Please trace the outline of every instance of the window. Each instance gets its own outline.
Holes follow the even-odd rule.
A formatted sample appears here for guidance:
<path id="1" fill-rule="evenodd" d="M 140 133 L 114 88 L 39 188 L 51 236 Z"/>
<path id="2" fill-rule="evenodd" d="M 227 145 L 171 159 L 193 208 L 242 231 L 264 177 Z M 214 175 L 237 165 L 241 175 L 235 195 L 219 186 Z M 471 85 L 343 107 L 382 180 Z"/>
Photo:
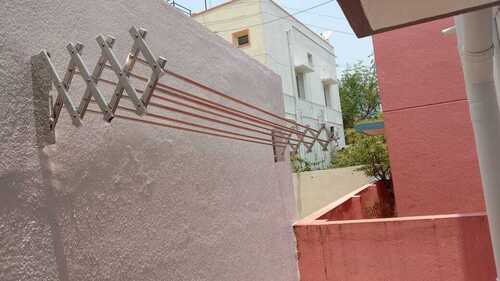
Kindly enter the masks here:
<path id="1" fill-rule="evenodd" d="M 250 43 L 249 30 L 244 30 L 242 31 L 241 31 L 233 33 L 233 44 L 236 45 L 234 46 L 239 48 L 243 47 L 250 46 Z"/>
<path id="2" fill-rule="evenodd" d="M 331 100 L 330 89 L 330 85 L 325 83 L 324 82 L 323 87 L 325 102 L 325 106 L 330 108 L 332 107 Z"/>
<path id="3" fill-rule="evenodd" d="M 312 54 L 308 53 L 307 52 L 308 63 L 310 67 L 313 67 L 314 65 L 313 57 Z"/>
<path id="4" fill-rule="evenodd" d="M 246 45 L 249 44 L 249 39 L 248 35 L 244 35 L 242 36 L 241 36 L 237 38 L 238 42 L 238 46 Z"/>
<path id="5" fill-rule="evenodd" d="M 305 91 L 304 74 L 305 73 L 297 72 L 296 75 L 296 80 L 298 97 L 301 99 L 305 99 L 306 98 Z"/>

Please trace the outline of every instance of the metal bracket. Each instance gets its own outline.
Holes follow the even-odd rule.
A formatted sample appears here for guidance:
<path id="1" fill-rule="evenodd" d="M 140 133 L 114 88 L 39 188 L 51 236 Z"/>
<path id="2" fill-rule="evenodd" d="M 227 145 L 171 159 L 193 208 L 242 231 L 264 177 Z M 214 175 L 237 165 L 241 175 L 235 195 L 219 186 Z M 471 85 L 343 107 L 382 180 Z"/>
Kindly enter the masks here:
<path id="1" fill-rule="evenodd" d="M 325 141 L 318 140 L 323 149 L 323 151 L 327 151 L 328 150 L 328 146 L 331 142 L 335 141 L 336 142 L 338 141 L 338 137 L 335 135 L 334 130 L 328 130 L 325 123 L 323 123 L 322 125 L 321 123 L 320 133 L 323 129 L 326 132 L 327 140 Z"/>
<path id="2" fill-rule="evenodd" d="M 271 135 L 273 147 L 274 161 L 275 162 L 281 162 L 285 161 L 285 158 L 286 146 L 280 145 L 277 143 L 284 144 L 287 139 L 288 141 L 291 134 L 285 134 L 284 132 L 277 130 L 272 130 Z"/>
<path id="3" fill-rule="evenodd" d="M 290 139 L 293 134 L 293 133 L 290 132 L 285 136 L 288 141 L 288 145 L 290 146 L 291 150 L 290 154 L 293 155 L 299 154 L 298 153 L 299 147 L 303 140 L 304 136 L 302 135 L 296 135 L 297 139 L 298 137 L 298 142 L 295 144 L 294 145 Z M 297 126 L 293 126 L 289 128 L 292 129 L 297 130 Z"/>
<path id="4" fill-rule="evenodd" d="M 75 63 L 72 58 L 67 68 L 66 74 L 63 81 L 61 80 L 55 68 L 50 59 L 50 56 L 48 52 L 43 49 L 40 54 L 42 58 L 49 67 L 49 69 L 52 81 L 58 93 L 56 100 L 54 104 L 50 106 L 50 130 L 54 130 L 58 120 L 62 107 L 64 106 L 70 115 L 72 119 L 72 123 L 77 127 L 81 126 L 81 121 L 79 117 L 78 111 L 68 94 L 69 86 L 74 75 L 74 69 Z M 83 48 L 83 44 L 75 46 L 76 51 L 80 52 Z"/>
<path id="5" fill-rule="evenodd" d="M 97 84 L 98 84 L 100 78 L 105 68 L 105 63 L 106 65 L 107 60 L 106 56 L 102 53 L 98 60 L 96 66 L 95 66 L 91 76 L 92 80 Z M 92 97 L 92 95 L 89 89 L 86 89 L 86 90 L 81 101 L 80 100 L 79 110 L 80 118 L 84 119 L 83 118 L 85 114 Z M 105 41 L 109 44 L 107 45 L 113 46 L 115 42 L 114 38 L 110 36 L 109 35 Z M 107 105 L 108 109 L 110 108 Z"/>
<path id="6" fill-rule="evenodd" d="M 96 40 L 101 49 L 101 55 L 91 74 L 81 56 L 82 51 L 84 46 L 80 43 L 67 45 L 67 49 L 71 57 L 63 79 L 59 77 L 47 51 L 43 50 L 39 56 L 42 63 L 48 66 L 51 82 L 55 87 L 58 93 L 55 102 L 49 94 L 49 106 L 48 110 L 49 116 L 50 131 L 54 130 L 59 118 L 62 108 L 65 107 L 69 113 L 75 126 L 80 126 L 89 104 L 93 98 L 104 115 L 104 120 L 111 122 L 124 91 L 135 106 L 137 114 L 143 115 L 152 96 L 159 79 L 165 72 L 166 60 L 162 56 L 155 60 L 152 52 L 144 39 L 147 33 L 146 29 L 139 29 L 132 27 L 129 31 L 134 43 L 125 63 L 122 67 L 112 49 L 116 40 L 110 36 L 97 35 Z M 142 95 L 138 95 L 139 90 L 135 89 L 129 80 L 134 65 L 138 61 L 148 65 L 152 71 Z M 97 86 L 101 76 L 105 68 L 110 68 L 119 79 L 111 100 L 108 104 Z M 77 108 L 69 96 L 70 85 L 76 73 L 82 77 L 86 84 L 85 93 Z M 139 54 L 143 54 L 144 60 L 139 58 Z"/>
<path id="7" fill-rule="evenodd" d="M 290 140 L 288 140 L 288 145 L 290 146 L 292 154 L 297 154 L 301 144 L 306 148 L 306 152 L 310 153 L 315 143 L 318 143 L 321 147 L 323 151 L 328 151 L 329 144 L 333 141 L 337 141 L 339 139 L 335 135 L 333 131 L 329 131 L 326 127 L 326 124 L 322 123 L 320 129 L 316 131 L 312 129 L 307 126 L 305 130 L 300 134 L 296 133 L 297 143 L 293 144 Z M 327 141 L 319 138 L 324 130 L 327 136 Z M 310 143 L 306 143 L 304 140 L 306 136 L 311 137 L 312 141 Z M 299 130 L 297 126 L 291 128 L 298 131 Z M 289 139 L 290 136 L 286 137 Z"/>
<path id="8" fill-rule="evenodd" d="M 42 54 L 38 54 L 31 57 L 32 82 L 33 100 L 33 113 L 37 147 L 42 147 L 55 143 L 55 131 L 50 129 L 51 127 L 50 121 L 51 122 L 53 114 L 53 101 L 52 96 L 50 93 L 53 88 L 53 84 L 48 64 L 46 62 Z"/>
<path id="9" fill-rule="evenodd" d="M 119 93 L 120 99 L 124 91 L 126 91 L 128 96 L 136 107 L 136 110 L 139 115 L 143 115 L 146 111 L 146 108 L 142 101 L 137 97 L 137 93 L 134 88 L 131 84 L 129 80 L 113 52 L 111 48 L 113 44 L 108 44 L 108 41 L 102 35 L 98 35 L 96 39 L 98 43 L 101 48 L 103 56 L 110 62 L 111 68 L 118 78 L 118 85 L 116 86 L 115 93 Z M 109 106 L 112 109 L 117 107 Z"/>
<path id="10" fill-rule="evenodd" d="M 110 123 L 125 92 L 134 105 L 135 109 L 127 109 L 140 115 L 144 115 L 159 81 L 160 77 L 166 73 L 174 74 L 165 69 L 167 61 L 163 56 L 156 59 L 145 40 L 147 33 L 146 29 L 138 29 L 132 26 L 129 31 L 134 42 L 123 67 L 119 62 L 113 50 L 116 39 L 110 36 L 97 35 L 96 40 L 101 50 L 101 54 L 91 74 L 81 55 L 84 46 L 80 43 L 74 44 L 70 43 L 66 47 L 71 57 L 63 79 L 59 77 L 48 53 L 44 50 L 38 55 L 32 57 L 34 94 L 41 101 L 37 115 L 43 118 L 48 114 L 50 118 L 42 120 L 40 128 L 40 143 L 52 143 L 55 128 L 63 106 L 68 111 L 75 126 L 79 126 L 88 109 L 89 104 L 93 99 L 102 112 L 105 120 Z M 282 130 L 271 130 L 271 135 L 275 161 L 284 161 L 288 143 L 291 148 L 293 154 L 297 154 L 301 145 L 304 145 L 307 152 L 311 152 L 317 141 L 325 151 L 330 143 L 336 139 L 334 132 L 327 129 L 324 123 L 318 131 L 307 126 L 299 125 L 293 121 L 293 126 L 288 129 L 283 126 Z M 86 84 L 85 91 L 78 107 L 74 105 L 69 95 L 70 86 L 75 74 L 81 76 Z M 111 100 L 108 104 L 97 86 L 99 81 L 116 86 Z M 131 72 L 136 63 L 141 63 L 151 69 L 149 79 Z M 105 68 L 112 70 L 118 80 L 112 81 L 100 78 Z M 135 89 L 130 78 L 136 78 L 147 83 L 144 90 Z M 54 102 L 49 91 L 53 84 L 58 92 L 57 97 Z M 180 112 L 194 116 L 198 116 L 191 113 L 168 108 L 168 110 Z M 325 129 L 328 138 L 327 140 L 319 138 L 323 133 Z M 269 139 L 257 138 L 264 141 L 269 145 Z M 203 117 L 207 120 L 216 121 L 218 120 Z M 224 121 L 226 125 L 235 125 Z M 292 134 L 296 136 L 292 143 Z M 142 92 L 142 96 L 137 95 Z M 306 141 L 305 138 L 312 139 Z"/>
<path id="11" fill-rule="evenodd" d="M 80 74 L 84 80 L 87 86 L 86 91 L 90 93 L 94 98 L 104 115 L 104 121 L 110 122 L 113 118 L 113 113 L 110 111 L 104 98 L 97 87 L 95 80 L 91 75 L 88 70 L 75 46 L 71 43 L 67 45 L 67 49 L 71 57 L 79 71 Z"/>
<path id="12" fill-rule="evenodd" d="M 140 52 L 146 59 L 141 61 L 152 68 L 152 74 L 147 82 L 146 87 L 143 94 L 141 99 L 145 106 L 147 107 L 149 103 L 152 96 L 154 90 L 159 79 L 163 74 L 167 61 L 164 57 L 160 57 L 156 61 L 155 57 L 144 39 L 147 32 L 145 29 L 139 30 L 136 27 L 132 26 L 129 31 L 130 34 L 134 40 L 134 44 Z M 138 52 L 134 55 L 134 59 L 139 60 L 137 56 Z"/>
<path id="13" fill-rule="evenodd" d="M 135 41 L 134 41 L 133 45 L 128 55 L 125 63 L 122 68 L 122 72 L 128 77 L 130 77 L 130 73 L 135 65 L 139 50 Z M 116 88 L 113 95 L 109 105 L 113 113 L 116 112 L 117 108 L 122 96 L 125 89 L 121 86 Z M 139 34 L 140 32 L 140 37 L 144 39 L 146 37 L 147 31 L 140 28 Z M 146 112 L 145 106 L 140 108 L 139 115 L 140 115 Z"/>
<path id="14" fill-rule="evenodd" d="M 320 133 L 315 133 L 307 124 L 306 128 L 307 127 L 303 132 L 304 135 L 300 136 L 299 140 L 300 139 L 303 140 L 305 136 L 306 135 L 310 132 L 313 138 L 312 142 L 309 144 L 308 144 L 304 142 L 302 143 L 306 149 L 307 154 L 308 153 L 312 152 L 312 149 L 319 136 Z"/>

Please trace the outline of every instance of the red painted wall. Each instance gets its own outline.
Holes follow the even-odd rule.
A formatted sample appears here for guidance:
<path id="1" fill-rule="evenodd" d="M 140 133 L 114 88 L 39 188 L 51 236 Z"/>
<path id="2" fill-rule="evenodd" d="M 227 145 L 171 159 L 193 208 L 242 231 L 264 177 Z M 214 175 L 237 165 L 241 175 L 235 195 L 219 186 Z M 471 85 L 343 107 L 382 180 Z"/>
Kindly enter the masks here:
<path id="1" fill-rule="evenodd" d="M 326 221 L 307 219 L 298 222 L 294 227 L 297 243 L 298 258 L 301 281 L 465 281 L 493 281 L 496 275 L 486 215 L 482 213 L 463 215 L 436 216 L 346 221 Z"/>
<path id="2" fill-rule="evenodd" d="M 345 196 L 294 224 L 294 231 L 296 236 L 298 261 L 301 281 L 467 281 L 493 281 L 496 275 L 487 218 L 484 212 L 477 213 L 387 218 L 375 218 L 364 211 L 385 200 L 384 194 L 377 191 L 384 190 L 382 185 L 369 184 Z"/>
<path id="3" fill-rule="evenodd" d="M 389 151 L 395 188 L 398 216 L 404 216 L 475 212 L 484 210 L 483 197 L 472 127 L 466 97 L 462 71 L 456 45 L 456 36 L 444 36 L 440 31 L 453 25 L 452 18 L 437 21 L 397 30 L 374 36 L 375 56 L 385 120 L 385 133 L 388 140 Z"/>

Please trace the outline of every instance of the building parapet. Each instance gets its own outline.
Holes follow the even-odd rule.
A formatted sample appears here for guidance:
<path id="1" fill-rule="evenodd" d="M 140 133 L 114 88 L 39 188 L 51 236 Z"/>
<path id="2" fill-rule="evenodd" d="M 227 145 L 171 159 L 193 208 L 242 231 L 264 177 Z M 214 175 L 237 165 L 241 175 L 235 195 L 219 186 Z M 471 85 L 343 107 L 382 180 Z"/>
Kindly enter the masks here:
<path id="1" fill-rule="evenodd" d="M 376 208 L 377 204 L 384 201 L 376 185 L 370 184 L 356 190 L 296 223 L 294 228 L 297 244 L 298 260 L 301 280 L 320 280 L 329 281 L 342 280 L 357 281 L 374 280 L 378 281 L 393 280 L 418 281 L 424 280 L 447 281 L 484 281 L 495 280 L 496 274 L 486 212 L 405 217 L 385 217 L 381 208 Z"/>

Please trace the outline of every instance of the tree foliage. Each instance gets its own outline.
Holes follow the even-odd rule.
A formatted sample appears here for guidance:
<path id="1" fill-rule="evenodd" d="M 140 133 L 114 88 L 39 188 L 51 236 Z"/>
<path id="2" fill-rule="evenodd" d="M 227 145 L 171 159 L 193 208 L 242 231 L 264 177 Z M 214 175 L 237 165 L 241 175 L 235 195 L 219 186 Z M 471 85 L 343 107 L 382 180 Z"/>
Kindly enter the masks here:
<path id="1" fill-rule="evenodd" d="M 296 173 L 306 172 L 321 169 L 320 165 L 326 162 L 322 161 L 312 162 L 302 158 L 297 154 L 290 156 L 290 159 L 292 166 L 293 171 Z"/>
<path id="2" fill-rule="evenodd" d="M 298 155 L 293 155 L 290 157 L 291 165 L 292 163 L 292 168 L 295 173 L 310 171 L 312 170 L 311 165 L 312 164 L 302 158 Z"/>
<path id="3" fill-rule="evenodd" d="M 345 148 L 336 152 L 336 154 L 332 161 L 332 166 L 336 168 L 354 166 L 360 166 L 359 171 L 363 171 L 367 176 L 371 176 L 388 184 L 387 186 L 392 186 L 391 181 L 390 164 L 384 136 L 370 136 L 359 133 L 352 129 L 348 129 L 346 132 L 346 138 L 349 145 Z"/>
<path id="4" fill-rule="evenodd" d="M 355 122 L 361 120 L 369 118 L 378 113 L 380 107 L 380 103 L 378 82 L 376 74 L 376 69 L 373 59 L 369 65 L 367 65 L 362 62 L 358 62 L 356 65 L 350 66 L 342 73 L 339 85 L 339 91 L 343 116 L 344 128 L 353 128 Z"/>

